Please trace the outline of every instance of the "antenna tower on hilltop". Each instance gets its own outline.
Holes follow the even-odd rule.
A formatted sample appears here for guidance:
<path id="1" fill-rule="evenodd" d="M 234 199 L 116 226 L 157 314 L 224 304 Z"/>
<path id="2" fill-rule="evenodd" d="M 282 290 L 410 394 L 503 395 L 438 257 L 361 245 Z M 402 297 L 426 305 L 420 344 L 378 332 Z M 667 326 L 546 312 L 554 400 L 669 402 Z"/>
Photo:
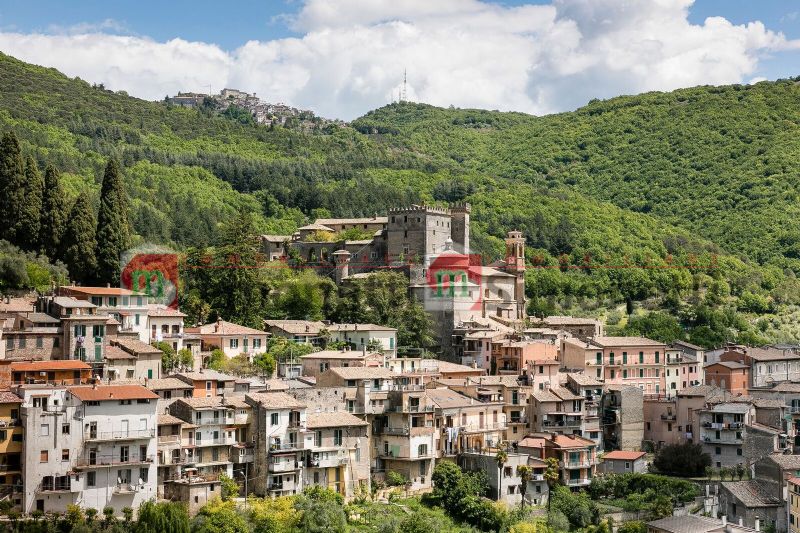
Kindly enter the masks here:
<path id="1" fill-rule="evenodd" d="M 400 92 L 399 102 L 406 102 L 407 100 L 407 73 L 405 67 L 404 70 L 404 75 L 402 88 Z"/>

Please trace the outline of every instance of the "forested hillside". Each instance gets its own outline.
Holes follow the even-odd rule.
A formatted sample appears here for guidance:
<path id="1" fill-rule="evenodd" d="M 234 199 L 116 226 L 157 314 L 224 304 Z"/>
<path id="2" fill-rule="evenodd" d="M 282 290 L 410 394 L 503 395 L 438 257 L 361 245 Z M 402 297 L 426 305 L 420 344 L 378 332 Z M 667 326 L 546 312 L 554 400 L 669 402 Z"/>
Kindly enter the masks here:
<path id="1" fill-rule="evenodd" d="M 49 163 L 59 170 L 71 203 L 84 190 L 95 203 L 107 160 L 119 160 L 126 190 L 133 243 L 152 242 L 183 249 L 219 244 L 220 226 L 239 212 L 249 213 L 258 232 L 288 233 L 317 216 L 373 215 L 393 206 L 417 202 L 471 201 L 473 208 L 473 248 L 493 260 L 502 256 L 504 234 L 515 227 L 526 234 L 531 267 L 527 279 L 532 313 L 567 312 L 605 316 L 621 330 L 665 337 L 684 336 L 708 345 L 734 339 L 759 342 L 800 338 L 790 317 L 800 300 L 800 285 L 794 275 L 800 268 L 800 224 L 797 217 L 799 88 L 791 81 L 727 87 L 707 87 L 594 102 L 575 112 L 543 117 L 475 110 L 443 109 L 408 103 L 389 105 L 329 134 L 306 134 L 288 129 L 246 125 L 227 118 L 128 97 L 0 54 L 0 131 L 14 131 L 26 156 L 32 156 L 42 169 Z"/>

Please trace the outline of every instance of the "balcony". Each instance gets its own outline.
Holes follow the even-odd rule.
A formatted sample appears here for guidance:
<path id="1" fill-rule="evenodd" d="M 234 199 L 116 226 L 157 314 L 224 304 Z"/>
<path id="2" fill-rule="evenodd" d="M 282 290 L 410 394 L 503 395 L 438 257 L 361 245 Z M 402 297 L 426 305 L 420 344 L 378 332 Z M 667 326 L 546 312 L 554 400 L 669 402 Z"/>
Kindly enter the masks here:
<path id="1" fill-rule="evenodd" d="M 227 437 L 219 437 L 217 438 L 195 439 L 194 445 L 197 447 L 213 446 L 224 445 L 228 445 L 235 444 L 234 440 Z"/>
<path id="2" fill-rule="evenodd" d="M 496 422 L 498 423 L 491 422 L 493 423 L 475 424 L 470 424 L 465 426 L 461 426 L 461 431 L 465 433 L 474 433 L 492 431 L 500 431 L 508 429 L 506 423 Z"/>
<path id="3" fill-rule="evenodd" d="M 218 426 L 232 424 L 233 416 L 223 418 L 221 417 L 207 418 L 195 419 L 194 424 L 200 426 Z"/>
<path id="4" fill-rule="evenodd" d="M 532 474 L 530 478 L 530 481 L 544 481 L 544 474 Z"/>
<path id="5" fill-rule="evenodd" d="M 304 430 L 306 426 L 304 422 L 299 421 L 301 420 L 293 420 L 289 422 L 288 427 L 290 429 L 302 429 Z"/>
<path id="6" fill-rule="evenodd" d="M 542 427 L 567 427 L 576 428 L 581 426 L 583 420 L 572 420 L 566 419 L 568 420 L 542 420 Z"/>
<path id="7" fill-rule="evenodd" d="M 268 485 L 268 491 L 273 492 L 280 491 L 284 490 L 284 484 L 282 483 L 272 483 Z"/>
<path id="8" fill-rule="evenodd" d="M 117 457 L 101 457 L 85 459 L 80 457 L 75 464 L 76 468 L 87 469 L 131 465 L 137 465 L 153 463 L 155 458 L 152 456 L 130 458 L 124 460 Z"/>
<path id="9" fill-rule="evenodd" d="M 559 468 L 569 469 L 586 468 L 590 468 L 592 464 L 589 460 L 581 460 L 577 461 L 559 461 Z"/>
<path id="10" fill-rule="evenodd" d="M 383 435 L 408 436 L 410 432 L 410 428 L 407 426 L 403 427 L 398 427 L 394 428 L 390 427 L 385 427 L 381 429 L 379 433 Z"/>
<path id="11" fill-rule="evenodd" d="M 119 441 L 130 440 L 149 439 L 155 437 L 155 429 L 148 429 L 146 430 L 126 430 L 102 432 L 88 432 L 84 434 L 84 440 L 97 442 L 106 441 Z"/>
<path id="12" fill-rule="evenodd" d="M 158 445 L 159 447 L 163 446 L 180 445 L 181 441 L 180 435 L 159 435 L 158 438 Z"/>
<path id="13" fill-rule="evenodd" d="M 285 452 L 298 451 L 302 449 L 302 441 L 295 441 L 297 442 L 279 443 L 271 443 L 269 448 L 270 452 Z"/>
<path id="14" fill-rule="evenodd" d="M 676 414 L 670 413 L 664 413 L 660 415 L 662 421 L 676 421 Z"/>
<path id="15" fill-rule="evenodd" d="M 300 469 L 302 465 L 300 461 L 281 461 L 277 462 L 268 462 L 268 471 L 278 473 L 283 472 L 291 472 Z"/>
<path id="16" fill-rule="evenodd" d="M 73 489 L 69 481 L 65 482 L 60 482 L 56 481 L 55 483 L 46 483 L 44 482 L 40 483 L 35 492 L 42 494 L 49 493 L 60 493 L 79 492 L 78 484 L 77 483 Z"/>
<path id="17" fill-rule="evenodd" d="M 583 486 L 588 485 L 591 483 L 591 479 L 587 478 L 579 478 L 575 479 L 569 479 L 564 481 L 564 483 L 568 486 Z"/>
<path id="18" fill-rule="evenodd" d="M 254 461 L 254 452 L 252 448 L 233 448 L 230 455 L 230 459 L 234 464 L 238 464 L 251 463 Z"/>
<path id="19" fill-rule="evenodd" d="M 720 438 L 705 436 L 704 435 L 702 439 L 704 443 L 711 444 L 734 445 L 743 445 L 743 439 L 739 438 L 735 438 L 731 439 L 727 438 Z"/>
<path id="20" fill-rule="evenodd" d="M 119 495 L 133 494 L 138 491 L 138 487 L 130 483 L 116 483 L 113 489 L 113 493 Z"/>

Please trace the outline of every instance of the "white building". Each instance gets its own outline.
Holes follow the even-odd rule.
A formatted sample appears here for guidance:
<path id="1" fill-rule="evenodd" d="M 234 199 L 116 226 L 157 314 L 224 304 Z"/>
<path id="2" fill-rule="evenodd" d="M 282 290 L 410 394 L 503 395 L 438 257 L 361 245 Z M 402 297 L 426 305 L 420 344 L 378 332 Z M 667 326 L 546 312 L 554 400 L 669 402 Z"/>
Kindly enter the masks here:
<path id="1" fill-rule="evenodd" d="M 27 436 L 23 455 L 25 487 L 23 510 L 28 513 L 34 510 L 64 512 L 70 503 L 101 510 L 107 506 L 114 507 L 116 516 L 121 516 L 124 507 L 138 508 L 142 503 L 156 497 L 156 413 L 158 396 L 141 385 L 95 385 L 64 388 L 20 387 L 23 399 L 22 416 Z"/>
<path id="2" fill-rule="evenodd" d="M 209 351 L 215 347 L 221 349 L 229 359 L 246 353 L 251 359 L 255 355 L 266 352 L 267 332 L 218 319 L 216 322 L 193 328 L 186 328 L 186 332 L 198 335 L 202 340 L 203 349 Z"/>
<path id="3" fill-rule="evenodd" d="M 59 294 L 73 297 L 82 300 L 88 301 L 97 307 L 96 313 L 102 315 L 110 315 L 120 323 L 119 331 L 124 332 L 135 332 L 142 342 L 149 342 L 149 337 L 147 332 L 148 322 L 148 296 L 144 294 L 139 294 L 126 289 L 110 287 L 94 287 L 64 286 L 59 288 Z"/>
<path id="4" fill-rule="evenodd" d="M 328 327 L 331 342 L 347 342 L 353 350 L 362 350 L 368 347 L 373 348 L 373 343 L 376 349 L 378 344 L 382 352 L 386 355 L 392 357 L 396 356 L 397 340 L 397 329 L 389 327 L 372 324 L 333 324 Z"/>
<path id="5" fill-rule="evenodd" d="M 149 343 L 158 342 L 166 342 L 170 344 L 176 352 L 184 348 L 184 319 L 187 315 L 175 309 L 162 305 L 149 305 L 147 312 L 147 325 L 148 337 L 144 341 Z"/>

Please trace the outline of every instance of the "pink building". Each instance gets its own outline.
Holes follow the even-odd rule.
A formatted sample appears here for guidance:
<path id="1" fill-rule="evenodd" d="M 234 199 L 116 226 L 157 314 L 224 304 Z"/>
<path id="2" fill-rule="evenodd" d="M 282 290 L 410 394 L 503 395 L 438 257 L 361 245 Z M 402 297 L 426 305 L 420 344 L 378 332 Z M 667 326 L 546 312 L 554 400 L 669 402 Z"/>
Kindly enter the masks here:
<path id="1" fill-rule="evenodd" d="M 603 380 L 605 384 L 637 386 L 647 394 L 663 394 L 665 390 L 666 344 L 642 337 L 595 337 L 586 341 L 578 339 L 562 339 L 561 353 L 562 367 L 577 371 L 582 370 L 588 375 Z"/>
<path id="2" fill-rule="evenodd" d="M 517 375 L 525 373 L 528 363 L 539 360 L 556 360 L 558 355 L 558 347 L 554 342 L 547 340 L 518 340 L 505 339 L 492 342 L 492 357 L 494 361 L 494 369 L 496 374 L 512 374 Z"/>

